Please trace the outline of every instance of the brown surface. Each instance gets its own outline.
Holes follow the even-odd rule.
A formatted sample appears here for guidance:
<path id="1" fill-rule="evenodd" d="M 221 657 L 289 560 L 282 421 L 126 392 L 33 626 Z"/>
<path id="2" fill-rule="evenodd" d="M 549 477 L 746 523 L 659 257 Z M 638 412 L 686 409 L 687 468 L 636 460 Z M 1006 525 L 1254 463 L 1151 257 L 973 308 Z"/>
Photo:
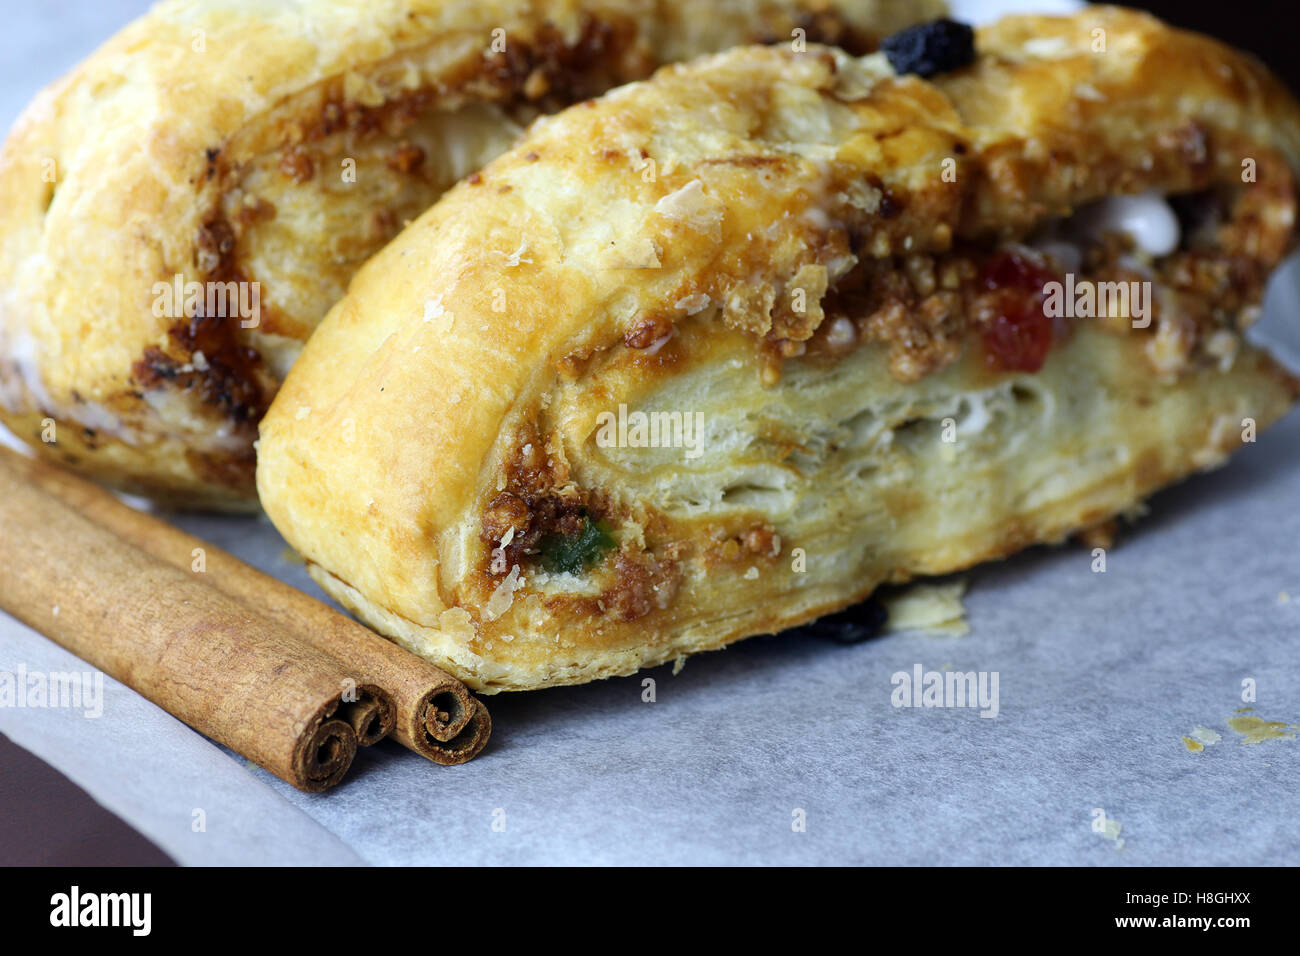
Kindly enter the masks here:
<path id="1" fill-rule="evenodd" d="M 0 866 L 94 865 L 99 866 L 175 866 L 168 856 L 122 820 L 95 802 L 87 792 L 32 754 L 0 734 L 0 838 Z"/>

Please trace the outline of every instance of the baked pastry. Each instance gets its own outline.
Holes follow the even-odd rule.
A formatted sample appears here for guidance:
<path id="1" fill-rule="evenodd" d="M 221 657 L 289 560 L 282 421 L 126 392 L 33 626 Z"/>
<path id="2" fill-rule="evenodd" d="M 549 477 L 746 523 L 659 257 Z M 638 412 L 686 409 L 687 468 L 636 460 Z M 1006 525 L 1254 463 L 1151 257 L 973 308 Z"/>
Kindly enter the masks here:
<path id="1" fill-rule="evenodd" d="M 255 426 L 303 342 L 362 263 L 451 184 L 503 150 L 533 117 L 649 74 L 657 64 L 748 41 L 818 39 L 872 49 L 879 36 L 935 13 L 937 0 L 445 0 L 270 0 L 259 4 L 191 0 L 159 4 L 33 102 L 0 153 L 0 416 L 19 436 L 92 476 L 181 505 L 252 506 Z"/>
<path id="2" fill-rule="evenodd" d="M 974 64 L 926 79 L 894 73 L 883 53 L 856 59 L 833 49 L 742 48 L 676 67 L 540 122 L 513 149 L 453 189 L 362 268 L 309 343 L 261 425 L 258 488 L 267 513 L 328 592 L 375 628 L 485 692 L 543 687 L 620 674 L 810 620 L 859 601 L 882 583 L 953 571 L 1108 521 L 1165 484 L 1216 464 L 1290 406 L 1300 384 L 1242 338 L 1268 274 L 1293 244 L 1300 107 L 1259 64 L 1207 38 L 1171 29 L 1147 15 L 1102 6 L 1068 18 L 1010 17 L 978 31 Z"/>

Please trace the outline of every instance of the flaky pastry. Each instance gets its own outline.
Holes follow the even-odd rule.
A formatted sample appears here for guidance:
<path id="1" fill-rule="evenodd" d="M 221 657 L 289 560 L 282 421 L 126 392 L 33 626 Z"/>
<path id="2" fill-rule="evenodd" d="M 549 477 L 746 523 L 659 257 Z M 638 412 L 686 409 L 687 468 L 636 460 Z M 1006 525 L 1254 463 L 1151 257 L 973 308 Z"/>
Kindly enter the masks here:
<path id="1" fill-rule="evenodd" d="M 363 268 L 311 340 L 262 423 L 257 486 L 267 512 L 325 589 L 375 628 L 486 692 L 582 682 L 638 669 L 807 621 L 860 600 L 881 584 L 956 570 L 1126 514 L 1157 488 L 1219 462 L 1291 406 L 1298 383 L 1240 335 L 1255 313 L 1265 278 L 1293 244 L 1300 107 L 1258 63 L 1209 39 L 1172 29 L 1145 15 L 1101 6 L 1064 18 L 1011 17 L 977 31 L 975 63 L 928 79 L 896 74 L 881 53 L 856 59 L 835 49 L 742 48 L 675 67 L 539 122 L 510 151 L 454 188 Z"/>
<path id="2" fill-rule="evenodd" d="M 871 49 L 879 37 L 936 11 L 936 0 L 493 0 L 169 0 L 132 24 L 31 104 L 0 152 L 0 416 L 22 439 L 95 477 L 181 505 L 252 506 L 255 426 L 306 337 L 344 290 L 355 269 L 456 181 L 505 149 L 531 118 L 648 74 L 662 63 L 749 42 L 823 40 Z"/>

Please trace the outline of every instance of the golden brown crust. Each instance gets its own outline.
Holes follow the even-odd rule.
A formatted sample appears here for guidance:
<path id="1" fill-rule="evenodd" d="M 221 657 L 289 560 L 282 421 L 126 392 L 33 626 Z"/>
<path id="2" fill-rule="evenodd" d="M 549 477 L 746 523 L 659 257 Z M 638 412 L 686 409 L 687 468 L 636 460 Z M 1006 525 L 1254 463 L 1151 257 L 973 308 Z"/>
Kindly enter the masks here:
<path id="1" fill-rule="evenodd" d="M 33 443 L 32 424 L 53 417 L 65 433 L 92 428 L 95 442 L 44 449 L 102 478 L 182 504 L 251 505 L 254 429 L 297 350 L 364 260 L 455 181 L 504 148 L 531 117 L 647 74 L 660 63 L 756 39 L 786 37 L 796 28 L 851 44 L 868 42 L 936 9 L 933 0 L 917 5 L 894 0 L 722 0 L 707 4 L 674 0 L 316 0 L 309 4 L 176 0 L 160 4 L 34 101 L 0 152 L 0 416 Z M 249 307 L 255 282 L 261 302 L 256 318 L 213 299 L 196 320 L 175 304 L 155 315 L 160 291 L 175 278 L 242 291 Z"/>
<path id="2" fill-rule="evenodd" d="M 587 681 L 795 624 L 864 596 L 879 583 L 952 570 L 1100 522 L 1239 445 L 1244 418 L 1266 425 L 1295 400 L 1297 384 L 1235 334 L 1254 280 L 1221 289 L 1210 322 L 1233 346 L 1220 356 L 1182 348 L 1182 315 L 1172 306 L 1150 330 L 1131 329 L 1123 315 L 1078 322 L 1029 367 L 990 364 L 986 330 L 977 318 L 948 328 L 952 310 L 902 298 L 873 324 L 843 292 L 860 271 L 887 262 L 868 290 L 889 279 L 942 286 L 943 257 L 982 256 L 974 274 L 1045 220 L 1115 192 L 1241 190 L 1241 159 L 1258 160 L 1261 202 L 1235 200 L 1213 255 L 1242 256 L 1264 273 L 1291 243 L 1300 109 L 1260 67 L 1223 46 L 1119 9 L 1092 8 L 1072 18 L 1012 18 L 979 32 L 976 65 L 932 82 L 892 75 L 879 58 L 749 47 L 676 68 L 536 124 L 517 147 L 456 188 L 369 262 L 315 335 L 262 425 L 258 486 L 268 513 L 330 592 L 381 630 L 487 691 Z M 702 453 L 599 440 L 603 417 L 628 410 L 702 416 Z M 542 539 L 583 515 L 607 525 L 615 542 L 575 575 L 546 569 Z M 928 337 L 948 344 L 917 347 L 916 367 L 895 368 L 890 351 Z M 544 457 L 543 482 L 518 481 L 520 455 Z M 1161 292 L 1172 290 L 1178 255 L 1155 262 Z M 1097 27 L 1106 30 L 1107 52 L 1090 48 Z M 912 257 L 940 261 L 933 278 Z M 1099 253 L 1087 269 L 1117 266 Z"/>

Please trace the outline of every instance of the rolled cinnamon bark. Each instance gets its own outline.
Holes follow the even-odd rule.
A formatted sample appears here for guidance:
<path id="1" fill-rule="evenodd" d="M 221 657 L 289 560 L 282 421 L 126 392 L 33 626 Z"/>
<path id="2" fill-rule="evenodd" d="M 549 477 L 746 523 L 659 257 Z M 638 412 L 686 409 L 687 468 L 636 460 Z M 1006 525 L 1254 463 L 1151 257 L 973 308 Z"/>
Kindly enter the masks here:
<path id="1" fill-rule="evenodd" d="M 345 701 L 341 709 L 341 715 L 353 728 L 356 733 L 359 747 L 369 747 L 383 739 L 392 731 L 395 720 L 395 711 L 390 697 L 380 688 L 364 684 L 358 691 L 357 700 L 351 702 Z"/>
<path id="2" fill-rule="evenodd" d="M 319 792 L 341 781 L 358 748 L 356 731 L 339 714 L 348 673 L 337 660 L 300 641 L 240 601 L 121 539 L 25 479 L 7 454 L 0 458 L 0 606 L 102 671 L 123 682 L 208 737 L 226 745 L 305 792 Z"/>
<path id="3" fill-rule="evenodd" d="M 385 689 L 393 702 L 393 736 L 402 744 L 439 764 L 452 765 L 469 761 L 483 749 L 491 734 L 491 719 L 485 706 L 457 679 L 293 587 L 255 569 L 234 556 L 154 516 L 132 509 L 111 493 L 59 467 L 0 448 L 11 465 L 43 489 L 133 545 L 247 603 L 311 645 L 345 663 L 362 680 Z M 199 555 L 201 548 L 204 572 L 194 571 Z"/>
<path id="4" fill-rule="evenodd" d="M 489 711 L 481 701 L 471 695 L 473 710 L 461 731 L 448 740 L 439 742 L 423 755 L 438 763 L 445 765 L 453 765 L 466 762 L 482 751 L 491 735 L 492 723 Z"/>

